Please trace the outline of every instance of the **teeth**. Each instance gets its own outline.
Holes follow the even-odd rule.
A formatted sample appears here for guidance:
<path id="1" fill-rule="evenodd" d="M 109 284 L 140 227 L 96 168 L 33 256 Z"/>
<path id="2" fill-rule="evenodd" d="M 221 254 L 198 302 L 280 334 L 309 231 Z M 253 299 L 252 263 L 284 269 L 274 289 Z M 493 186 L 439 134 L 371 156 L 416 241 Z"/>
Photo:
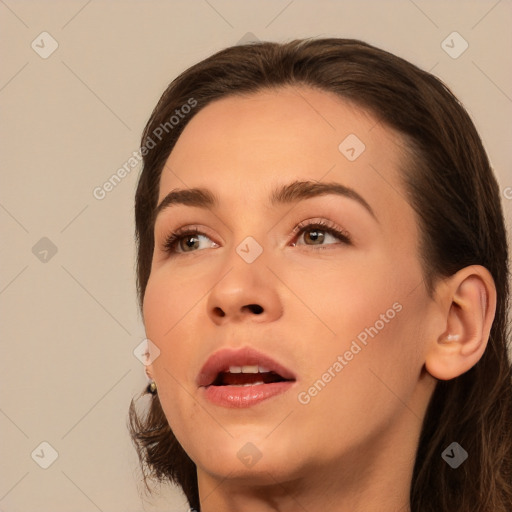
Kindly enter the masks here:
<path id="1" fill-rule="evenodd" d="M 264 383 L 265 382 L 260 381 L 253 383 L 248 383 L 240 385 L 243 387 L 259 385 L 263 385 Z"/>
<path id="2" fill-rule="evenodd" d="M 271 371 L 267 368 L 262 366 L 256 365 L 247 365 L 245 366 L 230 366 L 229 368 L 229 372 L 232 373 L 242 373 L 246 374 L 253 373 L 253 374 L 258 373 L 267 373 Z"/>
<path id="3" fill-rule="evenodd" d="M 242 366 L 242 373 L 258 373 L 258 369 L 259 369 L 258 365 L 252 365 L 250 366 Z"/>

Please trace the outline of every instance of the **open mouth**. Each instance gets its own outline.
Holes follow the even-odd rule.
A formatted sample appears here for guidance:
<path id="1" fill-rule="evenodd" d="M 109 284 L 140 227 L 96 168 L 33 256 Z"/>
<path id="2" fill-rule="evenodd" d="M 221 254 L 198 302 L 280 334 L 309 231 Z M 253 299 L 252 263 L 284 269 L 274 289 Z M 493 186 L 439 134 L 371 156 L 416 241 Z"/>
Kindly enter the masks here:
<path id="1" fill-rule="evenodd" d="M 272 358 L 247 347 L 239 350 L 224 349 L 211 356 L 198 375 L 197 383 L 204 397 L 212 403 L 218 406 L 237 409 L 251 407 L 285 393 L 292 388 L 296 381 L 295 374 Z"/>
<path id="2" fill-rule="evenodd" d="M 213 386 L 254 386 L 279 382 L 291 381 L 293 379 L 286 379 L 277 373 L 278 372 L 271 371 L 261 366 L 230 366 L 229 370 L 220 372 L 211 384 Z"/>
<path id="3" fill-rule="evenodd" d="M 244 408 L 251 407 L 277 396 L 284 394 L 292 388 L 296 382 L 296 375 L 288 368 L 271 357 L 251 347 L 247 346 L 239 349 L 227 348 L 220 349 L 210 356 L 198 374 L 196 382 L 204 397 L 217 406 L 228 408 Z"/>

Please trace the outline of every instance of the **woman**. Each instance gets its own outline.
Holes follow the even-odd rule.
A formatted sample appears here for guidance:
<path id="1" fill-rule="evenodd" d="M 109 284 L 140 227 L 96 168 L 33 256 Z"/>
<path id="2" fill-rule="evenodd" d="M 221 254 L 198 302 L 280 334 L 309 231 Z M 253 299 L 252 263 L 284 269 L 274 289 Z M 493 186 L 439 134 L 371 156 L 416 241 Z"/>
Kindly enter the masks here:
<path id="1" fill-rule="evenodd" d="M 139 415 L 131 402 L 129 427 L 146 475 L 179 484 L 193 509 L 205 512 L 235 510 L 436 511 L 500 511 L 512 510 L 512 400 L 511 365 L 507 355 L 508 253 L 498 186 L 477 132 L 465 110 L 439 80 L 402 59 L 357 40 L 318 39 L 285 43 L 260 43 L 228 48 L 188 69 L 170 84 L 155 108 L 142 136 L 143 169 L 135 196 L 139 298 L 150 349 L 147 370 L 151 400 L 148 415 Z"/>

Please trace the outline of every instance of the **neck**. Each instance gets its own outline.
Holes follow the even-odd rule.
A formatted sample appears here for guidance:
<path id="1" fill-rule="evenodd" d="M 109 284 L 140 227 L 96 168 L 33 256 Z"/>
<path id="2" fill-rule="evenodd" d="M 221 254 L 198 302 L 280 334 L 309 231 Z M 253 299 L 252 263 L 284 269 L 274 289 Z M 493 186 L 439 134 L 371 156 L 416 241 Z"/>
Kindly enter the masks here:
<path id="1" fill-rule="evenodd" d="M 343 485 L 336 479 L 317 481 L 311 478 L 284 482 L 264 482 L 247 486 L 233 482 L 228 485 L 212 486 L 205 483 L 200 494 L 202 512 L 226 512 L 236 510 L 242 512 L 289 512 L 321 510 L 329 510 L 335 512 L 410 512 L 409 495 L 409 486 L 405 485 L 397 489 L 398 474 L 393 471 L 394 477 L 392 481 L 382 481 L 376 484 L 362 486 L 360 482 L 350 487 Z M 272 479 L 270 472 L 267 476 Z"/>

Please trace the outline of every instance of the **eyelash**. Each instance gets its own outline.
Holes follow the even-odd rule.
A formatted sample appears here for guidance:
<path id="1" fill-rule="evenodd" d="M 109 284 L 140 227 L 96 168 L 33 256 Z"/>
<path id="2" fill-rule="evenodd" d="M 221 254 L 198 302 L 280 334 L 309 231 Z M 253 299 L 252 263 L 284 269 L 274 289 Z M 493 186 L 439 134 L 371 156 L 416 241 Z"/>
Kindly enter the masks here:
<path id="1" fill-rule="evenodd" d="M 338 238 L 341 242 L 347 245 L 351 245 L 352 241 L 349 233 L 337 227 L 329 221 L 321 220 L 315 222 L 307 221 L 299 223 L 293 230 L 294 238 L 297 238 L 305 232 L 317 229 Z M 203 235 L 209 237 L 197 228 L 181 228 L 168 235 L 163 245 L 164 252 L 176 255 L 185 253 L 179 253 L 175 250 L 177 243 L 182 239 L 196 235 Z M 311 246 L 314 250 L 322 250 L 329 249 L 332 244 Z"/>
<path id="2" fill-rule="evenodd" d="M 349 233 L 344 230 L 339 228 L 331 222 L 326 220 L 319 220 L 314 222 L 308 221 L 304 221 L 298 224 L 293 230 L 294 237 L 298 237 L 307 231 L 312 231 L 316 229 L 323 231 L 341 240 L 342 243 L 349 245 L 352 243 Z M 332 244 L 327 244 L 329 245 L 311 246 L 315 250 L 321 250 L 328 249 Z"/>

